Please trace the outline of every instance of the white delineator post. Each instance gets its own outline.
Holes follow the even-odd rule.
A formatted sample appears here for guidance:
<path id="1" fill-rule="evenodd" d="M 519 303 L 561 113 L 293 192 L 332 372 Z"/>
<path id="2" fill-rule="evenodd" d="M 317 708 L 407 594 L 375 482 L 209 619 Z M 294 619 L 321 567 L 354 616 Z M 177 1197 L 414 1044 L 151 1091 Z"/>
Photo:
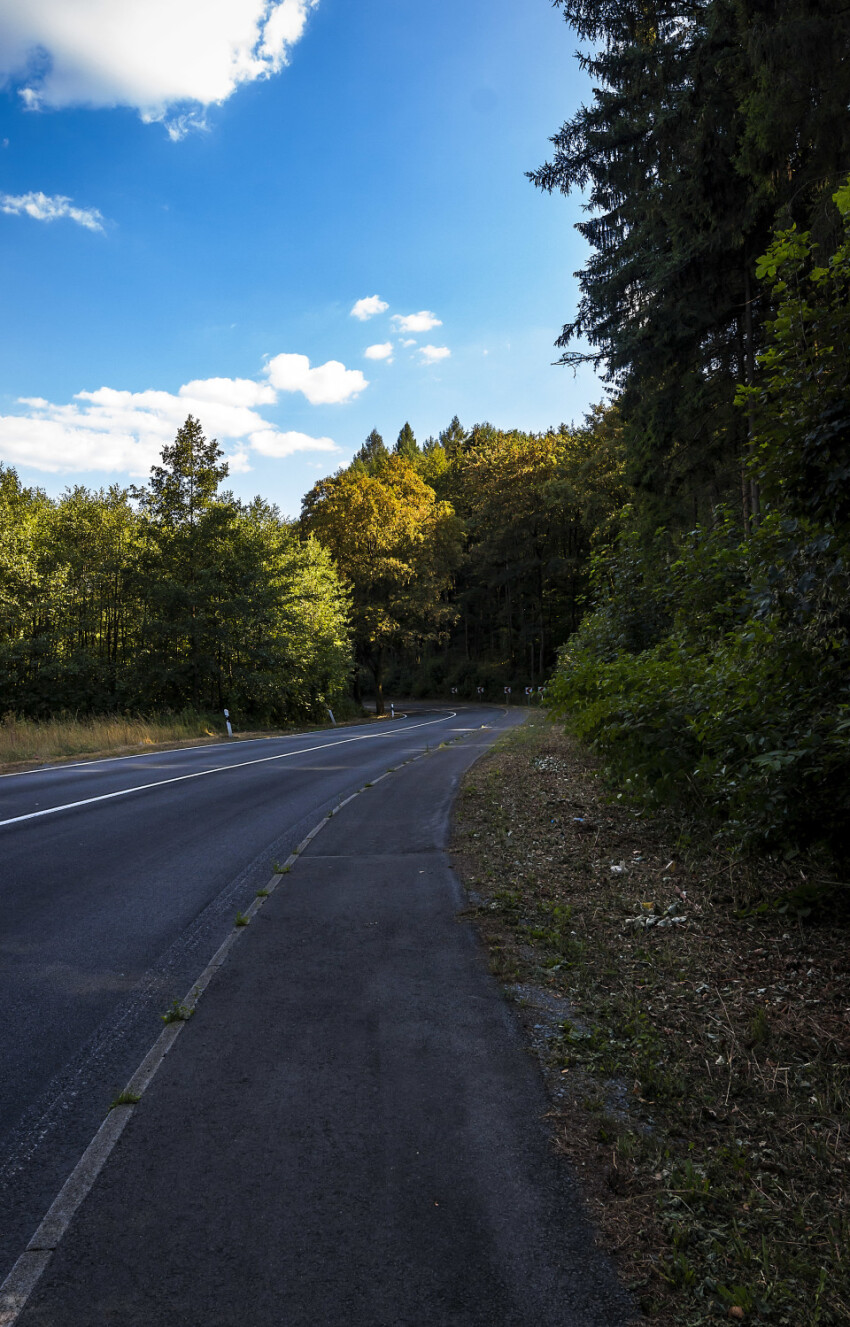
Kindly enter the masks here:
<path id="1" fill-rule="evenodd" d="M 332 725 L 336 728 L 336 721 L 332 711 L 328 706 L 327 711 L 329 715 Z"/>
<path id="2" fill-rule="evenodd" d="M 223 712 L 225 717 L 228 737 L 232 738 L 233 734 L 229 714 L 229 710 L 225 708 Z"/>

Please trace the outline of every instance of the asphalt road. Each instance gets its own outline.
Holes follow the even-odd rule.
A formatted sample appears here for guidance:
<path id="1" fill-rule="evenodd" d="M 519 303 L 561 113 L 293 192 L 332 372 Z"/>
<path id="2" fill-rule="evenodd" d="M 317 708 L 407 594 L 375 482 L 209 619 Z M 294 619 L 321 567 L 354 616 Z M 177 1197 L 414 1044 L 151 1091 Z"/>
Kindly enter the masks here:
<path id="1" fill-rule="evenodd" d="M 347 803 L 313 838 L 234 944 L 138 1105 L 125 1108 L 126 1127 L 22 1311 L 15 1327 L 389 1327 L 626 1327 L 632 1307 L 595 1243 L 569 1170 L 550 1148 L 543 1083 L 470 926 L 463 921 L 464 895 L 446 854 L 450 811 L 459 777 L 493 738 L 480 730 L 403 767 Z M 428 733 L 446 736 L 459 722 L 448 718 L 435 728 L 392 736 L 392 751 L 411 754 Z M 341 746 L 299 757 L 299 766 L 342 763 Z M 384 772 L 388 748 L 381 755 L 351 757 Z"/>
<path id="2" fill-rule="evenodd" d="M 430 709 L 384 724 L 57 766 L 0 778 L 0 1052 L 0 1280 L 5 1275 L 99 1125 L 112 1098 L 125 1083 L 162 1028 L 160 1016 L 173 999 L 182 998 L 273 868 L 320 818 L 354 790 L 402 760 L 463 730 L 513 722 L 502 710 L 482 706 L 460 712 Z"/>

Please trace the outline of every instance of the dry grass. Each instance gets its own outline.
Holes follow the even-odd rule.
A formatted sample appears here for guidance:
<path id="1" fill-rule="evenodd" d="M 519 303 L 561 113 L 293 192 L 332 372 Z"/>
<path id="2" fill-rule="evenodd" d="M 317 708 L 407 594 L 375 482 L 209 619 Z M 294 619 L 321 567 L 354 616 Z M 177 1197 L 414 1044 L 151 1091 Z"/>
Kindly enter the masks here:
<path id="1" fill-rule="evenodd" d="M 198 745 L 225 740 L 224 720 L 219 716 L 186 713 L 182 715 L 144 717 L 106 716 L 81 719 L 62 717 L 41 721 L 25 720 L 9 713 L 0 720 L 0 771 L 13 772 L 20 767 L 72 758 L 138 753 L 149 748 L 188 744 Z M 240 731 L 234 734 L 234 741 L 294 734 L 332 728 L 328 721 L 314 721 L 271 729 Z M 355 717 L 337 720 L 336 726 L 342 728 L 367 722 L 383 722 L 364 712 Z"/>
<path id="2" fill-rule="evenodd" d="M 0 722 L 0 765 L 47 761 L 59 758 L 107 753 L 190 739 L 222 737 L 211 728 L 210 720 L 203 717 L 184 718 L 180 716 L 147 719 L 122 716 L 97 717 L 80 719 L 66 717 L 37 721 L 6 715 Z"/>
<path id="3" fill-rule="evenodd" d="M 847 919 L 840 888 L 801 865 L 729 863 L 691 826 L 645 819 L 607 795 L 593 761 L 575 743 L 538 717 L 511 734 L 468 774 L 459 800 L 453 848 L 495 971 L 516 1003 L 551 1090 L 553 1137 L 581 1175 L 592 1214 L 649 1320 L 674 1327 L 743 1319 L 799 1327 L 850 1323 L 850 1224 L 847 1108 L 850 1101 L 850 986 Z M 669 908 L 685 920 L 668 922 Z"/>

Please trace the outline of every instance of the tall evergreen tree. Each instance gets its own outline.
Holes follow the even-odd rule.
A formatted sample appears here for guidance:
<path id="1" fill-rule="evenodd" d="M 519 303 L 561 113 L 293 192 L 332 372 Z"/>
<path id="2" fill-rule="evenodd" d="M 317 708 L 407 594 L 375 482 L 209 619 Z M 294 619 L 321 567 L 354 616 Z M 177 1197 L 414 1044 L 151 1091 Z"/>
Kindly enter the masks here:
<path id="1" fill-rule="evenodd" d="M 685 497 L 681 513 L 692 520 L 694 503 L 708 507 L 730 493 L 748 445 L 748 420 L 732 408 L 736 387 L 751 380 L 769 309 L 756 296 L 754 261 L 766 246 L 778 206 L 813 207 L 820 179 L 850 147 L 847 114 L 847 17 L 835 15 L 833 7 L 800 0 L 698 0 L 686 9 L 657 0 L 555 0 L 582 39 L 599 47 L 579 59 L 596 84 L 593 98 L 553 137 L 554 156 L 530 178 L 546 191 L 588 188 L 591 216 L 577 226 L 595 251 L 580 275 L 581 305 L 558 339 L 564 364 L 594 361 L 620 390 L 630 477 L 642 490 L 665 498 Z M 827 7 L 844 38 L 838 57 L 814 56 L 814 46 L 825 38 Z M 801 74 L 792 34 L 801 28 L 803 10 L 809 10 L 808 43 L 812 56 Z M 792 89 L 806 128 L 776 106 L 776 80 Z M 745 517 L 757 509 L 757 496 L 746 482 L 741 491 Z M 830 90 L 834 75 L 842 92 Z"/>
<path id="2" fill-rule="evenodd" d="M 386 460 L 389 454 L 382 437 L 376 428 L 373 428 L 354 458 L 355 462 L 361 463 L 370 469 L 383 464 Z"/>
<path id="3" fill-rule="evenodd" d="M 148 553 L 144 570 L 150 582 L 150 659 L 144 667 L 156 694 L 171 704 L 201 705 L 206 678 L 217 677 L 214 694 L 203 697 L 210 704 L 221 705 L 222 699 L 218 637 L 221 601 L 225 593 L 227 531 L 237 512 L 232 498 L 218 499 L 218 485 L 229 471 L 216 440 L 206 440 L 200 422 L 190 415 L 178 432 L 174 443 L 163 448 L 161 465 L 153 467 L 148 488 L 138 491 L 148 536 Z"/>
<path id="4" fill-rule="evenodd" d="M 445 429 L 439 435 L 439 443 L 445 450 L 447 456 L 450 460 L 466 441 L 466 434 L 456 414 Z"/>
<path id="5" fill-rule="evenodd" d="M 413 462 L 419 454 L 420 450 L 409 422 L 405 422 L 398 436 L 394 449 L 395 453 Z"/>

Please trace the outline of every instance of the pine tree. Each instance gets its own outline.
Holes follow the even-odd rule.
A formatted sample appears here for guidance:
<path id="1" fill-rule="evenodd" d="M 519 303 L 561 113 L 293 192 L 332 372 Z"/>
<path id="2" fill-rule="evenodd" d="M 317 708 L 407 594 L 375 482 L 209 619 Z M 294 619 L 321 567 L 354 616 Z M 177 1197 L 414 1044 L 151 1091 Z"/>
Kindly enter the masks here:
<path id="1" fill-rule="evenodd" d="M 448 426 L 439 435 L 439 442 L 445 450 L 447 457 L 451 460 L 458 450 L 462 448 L 466 441 L 466 434 L 456 414 Z"/>
<path id="2" fill-rule="evenodd" d="M 371 470 L 382 465 L 386 460 L 389 454 L 382 437 L 375 427 L 373 428 L 362 446 L 354 457 L 354 461 L 361 463 Z"/>
<path id="3" fill-rule="evenodd" d="M 402 456 L 407 460 L 414 461 L 419 454 L 420 450 L 409 422 L 405 422 L 398 436 L 394 449 L 395 453 Z"/>
<path id="4" fill-rule="evenodd" d="M 529 177 L 544 190 L 588 189 L 591 216 L 577 226 L 594 250 L 580 277 L 581 300 L 576 315 L 557 339 L 565 365 L 589 361 L 603 368 L 620 395 L 631 481 L 668 503 L 679 493 L 683 519 L 731 494 L 748 443 L 749 421 L 732 407 L 737 386 L 750 382 L 769 311 L 754 282 L 755 261 L 769 240 L 777 209 L 795 204 L 799 214 L 814 206 L 824 177 L 849 150 L 846 18 L 819 0 L 699 0 L 686 10 L 643 0 L 556 0 L 582 39 L 600 48 L 579 58 L 596 83 L 594 98 L 555 134 L 553 158 Z M 827 9 L 843 36 L 825 56 Z M 758 495 L 745 481 L 741 494 L 745 517 L 757 511 Z M 783 86 L 796 110 L 790 114 L 777 104 Z"/>
<path id="5" fill-rule="evenodd" d="M 163 447 L 162 465 L 153 467 L 148 488 L 136 491 L 148 531 L 148 552 L 141 572 L 149 585 L 149 622 L 150 656 L 146 670 L 153 697 L 167 704 L 221 704 L 219 630 L 221 601 L 224 596 L 226 537 L 237 510 L 229 494 L 219 500 L 217 487 L 229 471 L 216 440 L 205 439 L 200 422 L 189 415 L 172 444 Z"/>

